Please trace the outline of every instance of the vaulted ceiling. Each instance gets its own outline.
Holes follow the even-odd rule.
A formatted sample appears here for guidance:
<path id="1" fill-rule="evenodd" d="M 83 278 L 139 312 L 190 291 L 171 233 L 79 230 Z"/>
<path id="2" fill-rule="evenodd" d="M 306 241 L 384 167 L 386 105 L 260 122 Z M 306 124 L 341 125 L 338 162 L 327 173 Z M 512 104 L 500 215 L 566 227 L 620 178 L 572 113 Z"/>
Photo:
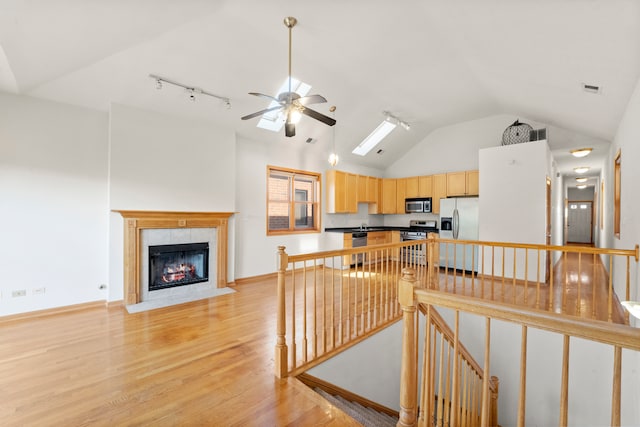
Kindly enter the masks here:
<path id="1" fill-rule="evenodd" d="M 274 1 L 148 0 L 0 0 L 0 90 L 107 111 L 112 102 L 170 114 L 202 119 L 235 129 L 239 136 L 266 143 L 284 140 L 284 134 L 256 128 L 257 119 L 243 122 L 239 117 L 267 107 L 268 101 L 247 94 L 252 91 L 275 95 L 287 75 L 288 34 L 282 18 L 293 15 L 299 22 L 293 30 L 293 76 L 312 85 L 311 93 L 321 93 L 329 102 L 312 107 L 329 116 L 329 106 L 336 105 L 336 129 L 304 117 L 290 143 L 303 144 L 307 137 L 330 148 L 334 132 L 340 156 L 352 162 L 384 169 L 436 128 L 498 114 L 509 114 L 545 124 L 551 129 L 549 143 L 563 172 L 570 171 L 568 149 L 588 145 L 596 148 L 589 163 L 603 158 L 640 75 L 640 3 L 636 0 L 487 0 L 465 1 L 406 0 L 395 2 L 375 0 Z M 351 154 L 351 150 L 381 122 L 385 110 L 411 124 L 411 131 L 397 130 L 381 143 L 385 155 L 372 153 L 363 158 Z M 149 74 L 155 74 L 229 98 L 232 106 L 229 110 L 216 98 L 200 96 L 192 103 L 183 89 L 169 86 L 158 91 Z M 583 91 L 583 83 L 600 86 L 598 95 Z"/>

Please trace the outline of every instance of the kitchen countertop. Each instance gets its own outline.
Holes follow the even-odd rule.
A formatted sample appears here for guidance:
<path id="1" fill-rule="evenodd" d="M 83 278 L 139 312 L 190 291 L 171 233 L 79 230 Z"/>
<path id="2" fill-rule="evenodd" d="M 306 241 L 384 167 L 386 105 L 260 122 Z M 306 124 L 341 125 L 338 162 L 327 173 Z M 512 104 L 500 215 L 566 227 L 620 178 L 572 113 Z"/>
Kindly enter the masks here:
<path id="1" fill-rule="evenodd" d="M 325 228 L 324 231 L 329 232 L 348 233 L 366 231 L 366 232 L 387 231 L 411 231 L 416 229 L 406 226 L 370 226 L 365 229 L 360 229 L 360 227 L 347 227 Z"/>

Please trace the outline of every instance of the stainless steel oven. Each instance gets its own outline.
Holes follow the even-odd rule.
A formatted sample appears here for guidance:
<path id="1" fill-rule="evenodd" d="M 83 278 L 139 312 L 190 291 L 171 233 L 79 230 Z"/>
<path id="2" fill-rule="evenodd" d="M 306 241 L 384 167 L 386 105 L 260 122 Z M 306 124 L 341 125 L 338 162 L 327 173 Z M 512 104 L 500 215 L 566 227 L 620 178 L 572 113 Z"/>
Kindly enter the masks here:
<path id="1" fill-rule="evenodd" d="M 431 232 L 438 232 L 436 220 L 411 220 L 409 228 L 400 232 L 400 236 L 402 242 L 423 240 L 427 238 L 427 234 Z M 427 265 L 427 250 L 425 242 L 420 244 L 417 243 L 409 246 L 402 247 L 402 258 L 406 263 L 418 265 Z"/>

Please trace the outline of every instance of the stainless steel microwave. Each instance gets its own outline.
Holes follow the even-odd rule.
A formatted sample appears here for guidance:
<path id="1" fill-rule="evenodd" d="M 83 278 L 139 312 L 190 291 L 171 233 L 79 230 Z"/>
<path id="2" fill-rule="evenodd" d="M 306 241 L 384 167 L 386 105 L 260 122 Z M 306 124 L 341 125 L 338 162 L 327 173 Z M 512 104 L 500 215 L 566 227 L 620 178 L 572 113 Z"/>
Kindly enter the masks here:
<path id="1" fill-rule="evenodd" d="M 405 213 L 431 213 L 431 204 L 432 198 L 406 198 L 405 201 Z"/>

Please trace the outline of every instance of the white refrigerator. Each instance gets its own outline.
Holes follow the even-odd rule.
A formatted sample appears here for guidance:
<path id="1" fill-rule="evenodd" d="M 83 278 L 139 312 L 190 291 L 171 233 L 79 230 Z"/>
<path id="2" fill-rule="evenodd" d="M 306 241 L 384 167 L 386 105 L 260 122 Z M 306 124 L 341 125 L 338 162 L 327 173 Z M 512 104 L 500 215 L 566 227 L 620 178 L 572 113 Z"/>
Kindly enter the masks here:
<path id="1" fill-rule="evenodd" d="M 479 199 L 476 197 L 463 197 L 459 198 L 445 198 L 440 200 L 440 228 L 439 237 L 444 239 L 465 240 L 478 240 L 479 233 L 478 228 L 479 208 L 478 210 Z M 440 266 L 446 266 L 460 270 L 473 271 L 478 271 L 478 253 L 479 249 L 476 245 L 450 244 L 441 243 L 440 248 Z"/>

